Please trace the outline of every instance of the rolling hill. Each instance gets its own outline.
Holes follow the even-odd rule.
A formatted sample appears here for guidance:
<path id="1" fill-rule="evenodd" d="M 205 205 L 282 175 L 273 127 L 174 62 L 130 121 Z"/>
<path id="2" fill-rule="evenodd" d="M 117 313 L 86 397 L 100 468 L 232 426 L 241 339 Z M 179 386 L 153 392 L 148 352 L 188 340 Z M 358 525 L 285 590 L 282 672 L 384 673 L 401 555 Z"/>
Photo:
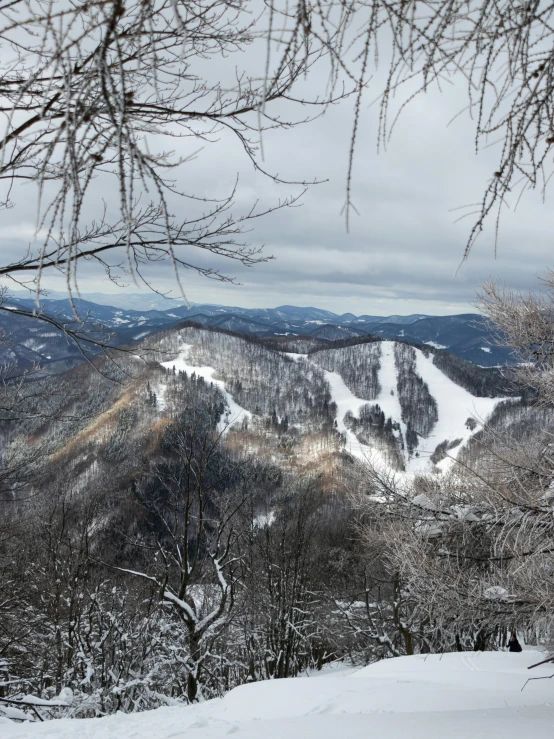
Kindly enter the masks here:
<path id="1" fill-rule="evenodd" d="M 211 327 L 249 335 L 268 340 L 304 338 L 327 345 L 333 342 L 374 336 L 384 339 L 405 341 L 441 349 L 481 366 L 492 367 L 516 362 L 509 349 L 494 345 L 494 330 L 477 313 L 452 316 L 425 316 L 420 314 L 384 317 L 364 315 L 357 317 L 350 313 L 340 315 L 320 309 L 285 305 L 274 309 L 247 309 L 206 304 L 189 306 L 174 304 L 165 310 L 151 309 L 151 302 L 144 298 L 145 310 L 117 307 L 78 298 L 74 303 L 79 315 L 78 321 L 69 300 L 44 298 L 41 304 L 43 313 L 70 327 L 81 327 L 115 346 L 134 344 L 161 330 L 177 325 L 184 320 Z M 26 366 L 39 363 L 50 372 L 63 371 L 84 361 L 81 350 L 42 322 L 16 315 L 15 310 L 34 311 L 36 307 L 33 299 L 19 295 L 7 301 L 0 312 L 0 330 L 10 337 L 9 346 L 3 346 L 0 354 L 4 362 L 17 361 Z M 94 354 L 97 350 L 90 346 L 89 353 Z M 133 306 L 138 300 L 130 300 Z"/>

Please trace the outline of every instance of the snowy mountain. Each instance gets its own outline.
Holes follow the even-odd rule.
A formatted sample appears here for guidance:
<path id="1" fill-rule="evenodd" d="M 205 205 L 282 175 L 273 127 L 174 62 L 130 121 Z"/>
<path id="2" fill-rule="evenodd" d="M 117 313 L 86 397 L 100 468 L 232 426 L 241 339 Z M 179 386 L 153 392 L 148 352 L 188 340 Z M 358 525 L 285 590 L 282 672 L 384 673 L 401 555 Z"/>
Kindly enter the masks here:
<path id="1" fill-rule="evenodd" d="M 133 347 L 132 354 L 123 354 L 113 368 L 109 361 L 103 372 L 114 374 L 115 385 L 87 365 L 44 380 L 37 387 L 48 399 L 48 413 L 73 419 L 62 424 L 37 419 L 15 427 L 4 436 L 38 440 L 54 451 L 68 448 L 68 460 L 79 459 L 81 439 L 85 449 L 95 448 L 80 475 L 100 474 L 103 466 L 110 470 L 112 452 L 104 452 L 114 444 L 128 461 L 118 467 L 117 475 L 134 465 L 135 446 L 152 425 L 170 420 L 182 411 L 179 403 L 209 403 L 237 452 L 260 457 L 284 469 L 297 470 L 322 464 L 322 457 L 339 460 L 344 455 L 369 460 L 401 474 L 447 469 L 498 408 L 514 402 L 511 391 L 497 370 L 477 367 L 443 351 L 391 341 L 372 340 L 345 346 L 317 347 L 304 354 L 276 351 L 256 340 L 211 329 L 185 327 L 154 334 Z"/>
<path id="2" fill-rule="evenodd" d="M 346 450 L 360 458 L 380 458 L 381 462 L 409 472 L 428 471 L 434 463 L 443 468 L 450 465 L 469 439 L 485 422 L 499 402 L 504 402 L 505 398 L 478 397 L 454 382 L 434 364 L 433 355 L 397 342 L 385 341 L 342 349 L 318 352 L 313 357 L 320 366 L 333 370 L 324 372 L 331 389 L 331 397 L 336 406 L 337 429 L 346 437 Z M 442 459 L 434 459 L 438 448 L 449 453 Z M 374 377 L 373 387 L 367 380 Z"/>
<path id="3" fill-rule="evenodd" d="M 480 316 L 473 314 L 453 316 L 424 316 L 420 314 L 384 317 L 364 315 L 357 317 L 349 313 L 340 315 L 314 308 L 283 306 L 273 309 L 246 309 L 207 304 L 187 306 L 174 301 L 164 311 L 151 306 L 165 305 L 163 299 L 153 302 L 143 298 L 143 309 L 117 307 L 84 299 L 77 299 L 74 304 L 80 317 L 96 335 L 101 330 L 115 347 L 139 342 L 148 336 L 186 320 L 208 327 L 218 328 L 264 339 L 276 346 L 274 340 L 302 337 L 318 342 L 323 347 L 333 342 L 375 336 L 385 339 L 406 341 L 442 349 L 481 366 L 497 366 L 515 361 L 508 349 L 494 346 L 492 332 Z M 14 314 L 14 310 L 34 311 L 36 307 L 33 298 L 17 296 L 7 302 L 7 310 L 0 311 L 0 329 L 13 337 L 10 347 L 1 351 L 5 361 L 17 361 L 26 365 L 39 363 L 54 372 L 62 371 L 84 361 L 80 351 L 61 336 L 57 336 L 49 325 Z M 68 299 L 44 298 L 41 305 L 44 313 L 69 326 L 79 325 Z M 140 296 L 131 296 L 130 305 L 138 305 Z"/>
<path id="4" fill-rule="evenodd" d="M 207 382 L 216 382 L 225 395 L 230 422 L 235 429 L 242 429 L 247 418 L 249 433 L 242 436 L 251 448 L 253 434 L 266 428 L 269 418 L 276 437 L 282 436 L 284 426 L 293 446 L 300 447 L 302 437 L 316 433 L 326 436 L 326 448 L 376 462 L 397 471 L 413 473 L 448 468 L 474 435 L 482 428 L 497 406 L 513 400 L 507 386 L 497 372 L 480 368 L 429 347 L 419 348 L 398 342 L 377 340 L 338 348 L 319 349 L 308 354 L 277 353 L 240 337 L 185 327 L 147 341 L 145 345 L 170 356 L 161 366 L 201 377 Z M 159 388 L 162 404 L 165 391 L 162 382 Z"/>

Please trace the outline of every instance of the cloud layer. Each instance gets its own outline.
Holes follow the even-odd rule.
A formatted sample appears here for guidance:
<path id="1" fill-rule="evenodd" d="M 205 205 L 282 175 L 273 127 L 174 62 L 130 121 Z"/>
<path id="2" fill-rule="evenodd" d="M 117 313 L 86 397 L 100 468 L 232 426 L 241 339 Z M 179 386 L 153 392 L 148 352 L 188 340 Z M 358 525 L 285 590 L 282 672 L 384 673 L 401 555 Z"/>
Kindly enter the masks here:
<path id="1" fill-rule="evenodd" d="M 279 211 L 256 223 L 247 238 L 254 246 L 265 244 L 265 252 L 276 259 L 249 269 L 233 263 L 212 264 L 235 276 L 242 286 L 224 285 L 187 272 L 184 282 L 187 295 L 193 301 L 265 307 L 288 303 L 370 314 L 421 312 L 439 314 L 471 311 L 477 286 L 490 276 L 524 290 L 535 286 L 537 274 L 551 263 L 552 220 L 548 203 L 544 206 L 537 193 L 526 193 L 516 211 L 504 212 L 496 256 L 493 221 L 480 238 L 467 261 L 461 262 L 472 219 L 456 222 L 466 211 L 456 209 L 478 201 L 496 166 L 495 147 L 475 155 L 472 122 L 463 114 L 449 126 L 448 122 L 464 106 L 465 90 L 452 85 L 446 92 L 434 91 L 418 98 L 403 112 L 386 151 L 376 152 L 378 110 L 374 107 L 364 107 L 356 153 L 352 196 L 359 214 L 351 217 L 349 234 L 346 230 L 343 209 L 352 117 L 352 102 L 332 107 L 319 120 L 293 130 L 267 133 L 264 138 L 265 167 L 287 179 L 328 180 L 307 190 L 300 207 Z M 205 148 L 193 162 L 184 165 L 178 172 L 178 186 L 204 196 L 221 196 L 231 189 L 238 174 L 237 208 L 248 209 L 257 199 L 265 207 L 301 188 L 275 184 L 252 169 L 236 142 L 222 134 L 218 142 Z M 16 207 L 4 213 L 0 240 L 6 260 L 21 254 L 34 237 L 33 191 L 20 187 L 15 193 Z M 89 266 L 81 281 L 82 292 L 114 290 L 101 271 Z M 97 215 L 104 201 L 116 200 L 116 192 L 110 193 L 99 185 L 92 193 L 85 219 Z M 152 276 L 159 289 L 176 291 L 169 266 L 155 268 Z M 62 290 L 62 277 L 51 276 L 44 284 Z M 205 254 L 194 255 L 200 264 L 211 264 Z M 181 143 L 183 154 L 189 154 L 188 142 Z M 378 86 L 367 94 L 368 103 Z"/>

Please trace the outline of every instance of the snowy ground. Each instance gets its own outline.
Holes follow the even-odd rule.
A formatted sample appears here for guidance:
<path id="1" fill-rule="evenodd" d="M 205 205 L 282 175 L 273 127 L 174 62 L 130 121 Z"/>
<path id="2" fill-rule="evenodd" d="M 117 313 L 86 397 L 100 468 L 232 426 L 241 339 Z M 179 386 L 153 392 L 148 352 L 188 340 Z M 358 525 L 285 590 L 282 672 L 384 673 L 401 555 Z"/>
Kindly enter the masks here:
<path id="1" fill-rule="evenodd" d="M 333 672 L 323 679 L 305 678 L 261 682 L 236 688 L 224 698 L 189 707 L 173 707 L 132 715 L 121 714 L 101 719 L 51 721 L 40 724 L 15 724 L 0 718 L 0 737 L 7 739 L 218 739 L 229 736 L 241 739 L 463 739 L 551 739 L 554 735 L 554 680 L 534 680 L 523 687 L 529 677 L 549 677 L 554 671 L 554 665 L 540 667 L 530 672 L 525 668 L 545 656 L 538 652 L 526 651 L 520 654 L 500 653 L 458 653 L 389 659 L 354 672 Z"/>

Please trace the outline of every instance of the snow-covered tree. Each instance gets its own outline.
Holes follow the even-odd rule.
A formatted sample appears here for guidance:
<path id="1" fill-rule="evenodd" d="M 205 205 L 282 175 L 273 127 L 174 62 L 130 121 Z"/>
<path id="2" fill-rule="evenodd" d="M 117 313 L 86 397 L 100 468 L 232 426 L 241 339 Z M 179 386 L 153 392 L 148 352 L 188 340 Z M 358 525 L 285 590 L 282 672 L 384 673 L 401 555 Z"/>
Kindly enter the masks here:
<path id="1" fill-rule="evenodd" d="M 184 671 L 187 697 L 191 703 L 200 697 L 203 686 L 209 687 L 210 675 L 209 666 L 212 646 L 229 624 L 233 613 L 240 557 L 237 546 L 240 532 L 237 527 L 238 515 L 249 498 L 249 482 L 237 465 L 230 462 L 221 447 L 221 434 L 214 430 L 213 421 L 198 410 L 185 414 L 177 428 L 171 429 L 163 443 L 163 459 L 151 463 L 146 474 L 136 482 L 135 493 L 147 517 L 150 530 L 136 543 L 145 551 L 146 567 L 143 571 L 124 569 L 128 574 L 154 583 L 162 606 L 171 612 L 181 627 L 175 643 L 171 642 L 166 646 L 167 655 Z"/>

